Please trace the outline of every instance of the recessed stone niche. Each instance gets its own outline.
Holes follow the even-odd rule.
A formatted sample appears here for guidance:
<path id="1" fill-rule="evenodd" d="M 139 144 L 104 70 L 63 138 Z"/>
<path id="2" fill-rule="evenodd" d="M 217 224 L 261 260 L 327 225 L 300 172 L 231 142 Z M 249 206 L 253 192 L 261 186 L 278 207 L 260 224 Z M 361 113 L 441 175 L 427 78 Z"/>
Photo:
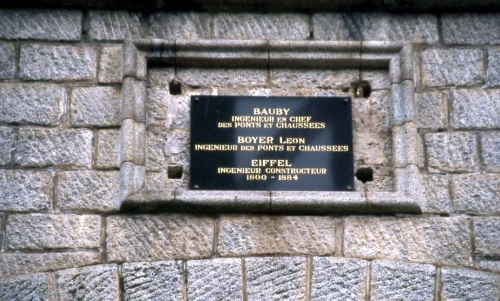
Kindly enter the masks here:
<path id="1" fill-rule="evenodd" d="M 420 213 L 425 200 L 421 181 L 422 153 L 417 132 L 414 96 L 413 45 L 409 43 L 371 42 L 259 41 L 220 40 L 188 41 L 144 40 L 125 43 L 123 64 L 122 117 L 120 145 L 121 197 L 123 210 L 162 210 L 196 212 L 253 212 L 311 214 L 352 213 Z M 357 176 L 355 192 L 234 191 L 194 191 L 187 188 L 190 171 L 189 161 L 190 95 L 309 96 L 353 96 L 354 157 Z"/>

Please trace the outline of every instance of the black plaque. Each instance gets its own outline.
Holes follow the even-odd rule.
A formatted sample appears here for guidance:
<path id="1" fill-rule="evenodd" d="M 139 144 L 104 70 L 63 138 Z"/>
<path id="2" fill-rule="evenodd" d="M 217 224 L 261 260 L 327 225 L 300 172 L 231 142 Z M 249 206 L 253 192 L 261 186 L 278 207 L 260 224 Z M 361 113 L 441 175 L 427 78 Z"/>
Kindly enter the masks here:
<path id="1" fill-rule="evenodd" d="M 262 97 L 218 96 L 191 96 L 191 145 L 190 188 L 200 190 L 257 190 L 278 191 L 282 190 L 305 191 L 350 191 L 354 188 L 351 97 Z"/>

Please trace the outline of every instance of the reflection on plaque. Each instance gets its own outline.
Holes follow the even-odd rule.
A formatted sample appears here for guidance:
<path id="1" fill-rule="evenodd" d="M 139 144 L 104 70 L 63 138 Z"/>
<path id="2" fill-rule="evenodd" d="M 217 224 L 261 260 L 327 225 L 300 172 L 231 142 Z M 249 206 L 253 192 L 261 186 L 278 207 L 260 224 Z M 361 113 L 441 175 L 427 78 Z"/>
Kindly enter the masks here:
<path id="1" fill-rule="evenodd" d="M 306 191 L 352 191 L 354 187 L 351 98 L 347 97 L 256 97 L 224 96 L 191 96 L 191 147 L 190 188 L 200 190 L 259 190 L 276 191 L 283 190 Z"/>

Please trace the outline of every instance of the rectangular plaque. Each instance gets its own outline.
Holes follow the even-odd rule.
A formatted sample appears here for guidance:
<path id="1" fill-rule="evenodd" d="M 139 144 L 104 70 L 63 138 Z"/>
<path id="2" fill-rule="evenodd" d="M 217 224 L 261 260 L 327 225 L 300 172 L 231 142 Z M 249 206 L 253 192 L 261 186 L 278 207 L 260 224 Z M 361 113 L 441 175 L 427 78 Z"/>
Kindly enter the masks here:
<path id="1" fill-rule="evenodd" d="M 234 190 L 303 191 L 351 191 L 354 187 L 351 97 L 264 97 L 230 96 L 191 96 L 191 109 L 190 188 L 200 190 Z"/>

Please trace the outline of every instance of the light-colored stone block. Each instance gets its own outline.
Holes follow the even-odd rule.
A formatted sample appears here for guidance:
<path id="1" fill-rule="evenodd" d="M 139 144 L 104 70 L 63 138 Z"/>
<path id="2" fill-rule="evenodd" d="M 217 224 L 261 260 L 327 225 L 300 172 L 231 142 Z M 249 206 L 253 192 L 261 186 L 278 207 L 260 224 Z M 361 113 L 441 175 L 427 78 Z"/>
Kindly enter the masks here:
<path id="1" fill-rule="evenodd" d="M 98 11 L 89 11 L 90 24 L 89 37 L 93 40 L 118 41 L 128 39 L 141 39 L 143 30 L 141 29 L 140 14 L 124 11 L 109 11 L 102 10 Z"/>
<path id="2" fill-rule="evenodd" d="M 43 171 L 5 170 L 0 170 L 0 211 L 21 212 L 30 212 L 48 210 L 51 204 L 53 196 L 53 187 L 52 176 L 49 172 Z"/>
<path id="3" fill-rule="evenodd" d="M 489 129 L 500 127 L 500 90 L 458 89 L 456 90 L 452 90 L 451 96 L 452 102 L 452 126 L 456 129 L 480 129 L 484 128 Z"/>
<path id="4" fill-rule="evenodd" d="M 0 166 L 3 165 L 8 165 L 11 161 L 11 150 L 12 146 L 13 134 L 12 128 L 6 127 L 1 127 L 0 125 Z"/>
<path id="5" fill-rule="evenodd" d="M 483 132 L 481 135 L 481 139 L 482 157 L 485 168 L 486 171 L 491 172 L 500 172 L 500 132 Z"/>
<path id="6" fill-rule="evenodd" d="M 183 13 L 156 13 L 150 16 L 148 21 L 150 25 L 148 29 L 148 37 L 170 40 L 182 39 L 187 40 L 210 39 L 212 35 L 211 31 L 213 20 L 212 15 L 205 13 L 189 12 Z"/>
<path id="7" fill-rule="evenodd" d="M 94 266 L 65 270 L 56 272 L 57 292 L 60 301 L 67 300 L 120 300 L 120 295 L 118 269 L 117 265 L 98 265 Z"/>
<path id="8" fill-rule="evenodd" d="M 98 130 L 97 133 L 97 155 L 96 168 L 100 169 L 104 169 L 119 168 L 119 151 L 120 147 L 119 142 L 120 134 L 119 130 Z"/>
<path id="9" fill-rule="evenodd" d="M 476 168 L 478 159 L 476 137 L 475 133 L 467 132 L 455 132 L 453 133 L 433 133 L 425 134 L 424 138 L 427 149 L 428 169 L 430 173 L 449 172 L 463 172 L 472 171 Z"/>
<path id="10" fill-rule="evenodd" d="M 417 107 L 418 115 L 418 127 L 426 129 L 442 129 L 448 127 L 448 110 L 447 103 L 444 98 L 442 93 L 438 92 L 420 92 L 422 93 L 417 93 L 415 98 Z"/>
<path id="11" fill-rule="evenodd" d="M 11 79 L 14 77 L 15 67 L 15 50 L 13 45 L 5 43 L 0 43 L 0 79 Z M 2 16 L 0 11 L 0 21 Z M 1 36 L 1 31 L 0 34 Z"/>
<path id="12" fill-rule="evenodd" d="M 264 69 L 256 69 L 230 68 L 224 69 L 202 68 L 183 68 L 177 70 L 177 78 L 184 84 L 192 86 L 211 87 L 216 87 L 240 85 L 245 86 L 261 86 L 266 84 L 267 80 L 267 71 Z"/>
<path id="13" fill-rule="evenodd" d="M 500 86 L 500 49 L 494 48 L 496 49 L 488 49 L 488 68 L 486 72 L 487 72 L 486 83 L 487 86 Z"/>
<path id="14" fill-rule="evenodd" d="M 498 200 L 500 196 L 500 174 L 464 174 L 462 175 L 452 175 L 452 193 L 456 211 L 475 214 L 494 214 L 500 212 L 500 204 Z"/>
<path id="15" fill-rule="evenodd" d="M 475 240 L 474 244 L 476 253 L 482 256 L 491 257 L 495 257 L 500 256 L 500 217 L 485 217 L 483 218 L 474 218 L 474 234 Z"/>
<path id="16" fill-rule="evenodd" d="M 0 300 L 21 300 L 44 301 L 53 301 L 57 300 L 55 296 L 54 281 L 52 275 L 47 273 L 24 275 L 10 278 L 0 278 Z"/>
<path id="17" fill-rule="evenodd" d="M 430 174 L 422 177 L 422 183 L 424 188 L 425 202 L 422 207 L 423 212 L 434 213 L 449 213 L 453 211 L 452 203 L 450 195 L 449 180 L 447 175 L 434 175 Z"/>
<path id="18" fill-rule="evenodd" d="M 500 297 L 500 276 L 496 274 L 486 273 L 463 268 L 456 268 L 442 267 L 442 279 L 441 300 L 446 301 L 463 300 L 486 301 L 498 300 Z"/>
<path id="19" fill-rule="evenodd" d="M 444 14 L 441 16 L 442 32 L 443 39 L 445 44 L 464 44 L 468 45 L 489 44 L 500 44 L 500 25 L 498 21 L 500 14 L 496 13 L 491 13 L 487 14 L 483 13 L 461 13 L 459 14 Z"/>
<path id="20" fill-rule="evenodd" d="M 101 53 L 99 67 L 99 73 L 98 77 L 99 83 L 122 83 L 122 72 L 123 50 L 123 46 L 119 45 L 104 45 L 101 49 Z"/>
<path id="21" fill-rule="evenodd" d="M 119 89 L 114 87 L 86 87 L 82 88 L 75 88 L 72 93 L 71 111 L 72 123 L 73 126 L 100 126 L 104 127 L 120 125 L 121 94 Z"/>

